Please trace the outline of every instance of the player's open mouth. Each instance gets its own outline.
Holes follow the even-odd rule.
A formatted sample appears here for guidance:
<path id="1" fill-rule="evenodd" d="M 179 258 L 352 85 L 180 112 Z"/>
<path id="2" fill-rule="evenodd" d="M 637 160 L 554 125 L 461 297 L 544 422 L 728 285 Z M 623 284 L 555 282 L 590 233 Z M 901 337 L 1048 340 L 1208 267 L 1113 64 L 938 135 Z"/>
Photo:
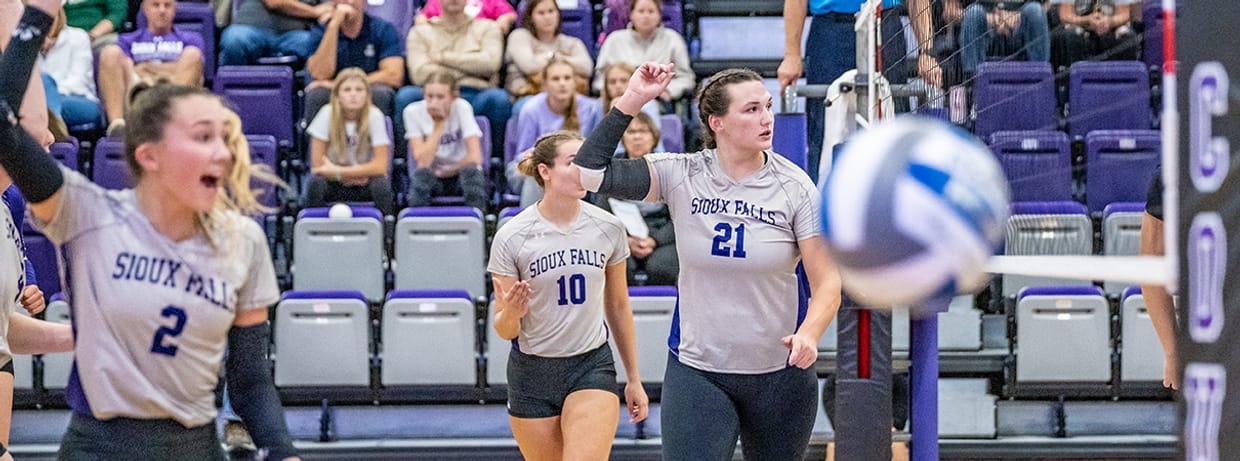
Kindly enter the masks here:
<path id="1" fill-rule="evenodd" d="M 760 137 L 764 138 L 768 138 L 772 136 L 772 130 L 767 130 L 760 133 Z"/>
<path id="2" fill-rule="evenodd" d="M 211 188 L 216 188 L 219 186 L 220 178 L 214 175 L 203 175 L 200 180 L 202 184 L 206 187 Z"/>

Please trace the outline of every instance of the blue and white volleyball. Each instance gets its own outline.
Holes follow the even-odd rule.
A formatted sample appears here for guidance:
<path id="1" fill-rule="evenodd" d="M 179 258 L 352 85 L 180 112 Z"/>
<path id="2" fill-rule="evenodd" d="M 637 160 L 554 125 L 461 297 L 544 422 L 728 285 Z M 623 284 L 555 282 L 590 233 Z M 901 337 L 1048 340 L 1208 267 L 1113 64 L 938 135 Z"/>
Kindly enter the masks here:
<path id="1" fill-rule="evenodd" d="M 1002 241 L 1008 213 L 1009 189 L 1005 176 L 988 148 L 971 135 L 940 121 L 911 117 L 903 117 L 875 126 L 850 138 L 840 153 L 822 189 L 823 233 L 849 296 L 867 306 L 882 307 L 916 304 L 929 299 L 976 291 L 990 279 L 983 266 Z"/>

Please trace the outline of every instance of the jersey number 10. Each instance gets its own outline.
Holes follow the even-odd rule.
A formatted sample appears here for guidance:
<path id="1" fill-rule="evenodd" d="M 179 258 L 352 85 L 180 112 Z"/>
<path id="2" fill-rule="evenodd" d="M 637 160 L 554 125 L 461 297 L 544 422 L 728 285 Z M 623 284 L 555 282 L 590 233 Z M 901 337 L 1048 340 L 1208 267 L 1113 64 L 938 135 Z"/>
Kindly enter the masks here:
<path id="1" fill-rule="evenodd" d="M 716 256 L 740 258 L 745 258 L 746 254 L 744 246 L 745 242 L 745 224 L 739 224 L 734 228 L 728 223 L 724 222 L 720 222 L 713 229 L 719 233 L 715 235 L 711 252 L 712 255 Z M 735 244 L 731 243 L 735 234 Z"/>
<path id="2" fill-rule="evenodd" d="M 570 304 L 577 305 L 583 304 L 586 300 L 586 290 L 584 274 L 577 273 L 569 276 L 561 276 L 557 281 L 559 293 L 558 305 L 562 306 Z"/>

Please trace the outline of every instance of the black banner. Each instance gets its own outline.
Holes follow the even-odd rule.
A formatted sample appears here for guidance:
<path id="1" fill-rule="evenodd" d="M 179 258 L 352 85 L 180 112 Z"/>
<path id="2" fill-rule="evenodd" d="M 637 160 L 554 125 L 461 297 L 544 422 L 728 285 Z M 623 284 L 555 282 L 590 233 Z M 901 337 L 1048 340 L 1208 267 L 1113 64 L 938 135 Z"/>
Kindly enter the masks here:
<path id="1" fill-rule="evenodd" d="M 1181 333 L 1179 340 L 1183 398 L 1182 403 L 1184 460 L 1207 461 L 1234 459 L 1240 454 L 1240 437 L 1220 437 L 1220 434 L 1233 434 L 1240 425 L 1240 284 L 1229 276 L 1240 262 L 1240 241 L 1230 242 L 1232 236 L 1240 236 L 1240 183 L 1230 169 L 1237 164 L 1235 148 L 1240 147 L 1240 101 L 1234 96 L 1240 92 L 1230 86 L 1228 75 L 1240 75 L 1240 53 L 1235 48 L 1236 40 L 1224 38 L 1235 32 L 1240 14 L 1240 0 L 1201 0 L 1181 3 L 1177 29 L 1178 77 L 1180 118 L 1179 213 L 1178 220 L 1180 268 Z"/>

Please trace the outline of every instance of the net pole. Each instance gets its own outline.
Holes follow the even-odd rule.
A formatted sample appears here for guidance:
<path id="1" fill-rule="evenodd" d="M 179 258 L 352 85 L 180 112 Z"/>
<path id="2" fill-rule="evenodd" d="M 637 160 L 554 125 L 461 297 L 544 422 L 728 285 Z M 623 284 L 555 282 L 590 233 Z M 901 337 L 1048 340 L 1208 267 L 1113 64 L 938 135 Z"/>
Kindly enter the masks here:
<path id="1" fill-rule="evenodd" d="M 1179 128 L 1180 116 L 1177 105 L 1177 92 L 1176 43 L 1175 38 L 1176 0 L 1162 0 L 1163 29 L 1162 98 L 1161 124 L 1162 170 L 1164 213 L 1164 244 L 1165 256 L 1164 260 L 1166 279 L 1161 282 L 1169 288 L 1175 286 L 1179 279 L 1179 209 Z"/>

